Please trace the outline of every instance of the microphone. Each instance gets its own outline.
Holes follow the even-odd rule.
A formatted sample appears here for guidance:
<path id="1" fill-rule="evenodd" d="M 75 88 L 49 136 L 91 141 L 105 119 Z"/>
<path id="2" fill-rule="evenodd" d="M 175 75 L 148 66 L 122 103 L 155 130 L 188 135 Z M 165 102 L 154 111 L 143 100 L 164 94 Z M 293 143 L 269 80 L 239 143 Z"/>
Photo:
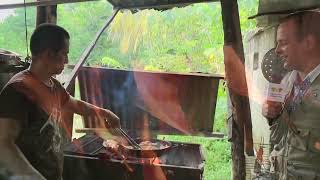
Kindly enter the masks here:
<path id="1" fill-rule="evenodd" d="M 284 63 L 280 56 L 276 55 L 275 48 L 271 48 L 264 56 L 261 65 L 262 73 L 268 82 L 267 87 L 265 92 L 266 100 L 271 103 L 274 102 L 284 103 L 285 102 L 285 98 L 288 92 L 286 85 L 282 84 L 281 83 L 282 80 L 288 72 L 284 67 Z M 274 120 L 275 119 L 269 118 L 268 119 L 269 125 L 271 125 Z"/>
<path id="2" fill-rule="evenodd" d="M 287 91 L 286 88 L 281 82 L 284 77 L 288 72 L 285 68 L 284 70 L 284 64 L 280 56 L 276 55 L 275 48 L 271 48 L 264 56 L 261 65 L 261 67 L 263 75 L 269 83 L 268 84 L 266 91 L 267 100 L 269 101 L 280 102 L 284 102 Z"/>

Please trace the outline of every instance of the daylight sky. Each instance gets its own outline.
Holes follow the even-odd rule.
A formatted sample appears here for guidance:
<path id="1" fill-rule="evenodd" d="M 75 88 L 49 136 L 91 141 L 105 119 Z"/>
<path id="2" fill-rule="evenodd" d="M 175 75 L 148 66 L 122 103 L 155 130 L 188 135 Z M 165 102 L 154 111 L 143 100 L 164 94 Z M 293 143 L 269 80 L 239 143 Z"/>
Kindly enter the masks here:
<path id="1" fill-rule="evenodd" d="M 0 12 L 0 22 L 4 20 L 5 18 L 13 13 L 14 13 L 14 9 L 1 9 Z M 23 2 L 23 0 L 0 0 L 0 5 L 3 4 L 7 4 L 11 3 L 9 4 Z"/>

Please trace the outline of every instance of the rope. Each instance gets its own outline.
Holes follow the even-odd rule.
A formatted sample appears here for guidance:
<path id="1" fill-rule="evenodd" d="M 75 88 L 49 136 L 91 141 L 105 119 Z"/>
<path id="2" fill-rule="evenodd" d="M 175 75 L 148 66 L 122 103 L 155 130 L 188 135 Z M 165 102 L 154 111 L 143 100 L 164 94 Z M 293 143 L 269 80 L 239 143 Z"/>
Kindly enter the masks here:
<path id="1" fill-rule="evenodd" d="M 29 53 L 28 40 L 28 35 L 27 20 L 27 15 L 26 4 L 26 0 L 24 0 L 24 17 L 25 31 L 25 35 L 26 47 L 27 55 L 25 59 L 25 60 L 27 63 L 30 59 Z"/>

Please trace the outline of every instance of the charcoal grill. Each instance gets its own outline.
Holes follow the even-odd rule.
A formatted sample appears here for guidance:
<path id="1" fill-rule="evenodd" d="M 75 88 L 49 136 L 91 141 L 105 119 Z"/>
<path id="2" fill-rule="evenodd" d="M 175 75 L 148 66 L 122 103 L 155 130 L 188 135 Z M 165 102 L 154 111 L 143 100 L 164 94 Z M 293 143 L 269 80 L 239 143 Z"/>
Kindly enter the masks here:
<path id="1" fill-rule="evenodd" d="M 118 180 L 156 180 L 160 179 L 173 180 L 203 180 L 204 162 L 205 162 L 201 145 L 186 143 L 172 142 L 172 148 L 159 157 L 151 158 L 147 158 L 129 157 L 124 161 L 122 157 L 116 153 L 108 150 L 103 147 L 103 139 L 93 134 L 88 134 L 80 138 L 73 140 L 73 142 L 66 146 L 65 150 L 64 171 L 64 180 L 93 180 L 103 180 L 107 179 Z"/>

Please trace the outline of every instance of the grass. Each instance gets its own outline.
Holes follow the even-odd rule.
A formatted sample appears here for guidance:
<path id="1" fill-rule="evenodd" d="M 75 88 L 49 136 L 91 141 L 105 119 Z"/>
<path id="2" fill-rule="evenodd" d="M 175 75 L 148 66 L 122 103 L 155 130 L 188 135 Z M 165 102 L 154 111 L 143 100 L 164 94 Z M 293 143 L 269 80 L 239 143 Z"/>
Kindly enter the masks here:
<path id="1" fill-rule="evenodd" d="M 227 121 L 226 123 L 227 115 L 227 108 L 228 110 L 227 101 L 227 94 L 225 90 L 224 86 L 220 85 L 218 91 L 218 95 L 217 99 L 215 115 L 214 120 L 214 124 L 213 131 L 216 132 L 221 132 L 226 134 L 227 132 Z"/>

